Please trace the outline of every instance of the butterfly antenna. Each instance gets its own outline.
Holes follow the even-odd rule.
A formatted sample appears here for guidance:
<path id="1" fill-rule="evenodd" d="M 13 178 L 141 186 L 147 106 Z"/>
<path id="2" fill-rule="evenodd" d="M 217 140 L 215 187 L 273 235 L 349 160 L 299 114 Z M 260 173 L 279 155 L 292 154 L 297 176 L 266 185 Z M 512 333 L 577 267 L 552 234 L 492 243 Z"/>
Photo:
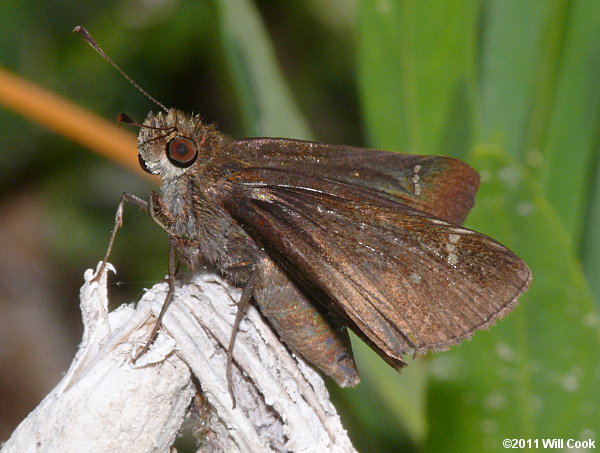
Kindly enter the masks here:
<path id="1" fill-rule="evenodd" d="M 112 66 L 127 80 L 145 96 L 151 101 L 155 104 L 163 109 L 163 110 L 168 111 L 167 107 L 153 97 L 140 86 L 126 73 L 115 63 L 108 56 L 102 49 L 85 28 L 80 26 L 76 26 L 73 30 L 73 32 L 77 33 L 93 48 Z"/>

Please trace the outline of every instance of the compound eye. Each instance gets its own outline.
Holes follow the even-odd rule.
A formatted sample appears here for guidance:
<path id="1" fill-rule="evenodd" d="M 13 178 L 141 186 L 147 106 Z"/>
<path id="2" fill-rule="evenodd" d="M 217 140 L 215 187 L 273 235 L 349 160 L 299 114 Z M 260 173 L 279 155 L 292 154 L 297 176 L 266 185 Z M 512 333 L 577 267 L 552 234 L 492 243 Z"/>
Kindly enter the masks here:
<path id="1" fill-rule="evenodd" d="M 197 158 L 198 152 L 196 145 L 192 140 L 186 137 L 175 137 L 168 142 L 167 147 L 167 156 L 171 163 L 179 167 L 185 168 L 191 166 Z"/>
<path id="2" fill-rule="evenodd" d="M 148 167 L 140 154 L 138 154 L 138 160 L 141 167 L 144 171 L 150 174 L 152 174 L 152 173 Z"/>

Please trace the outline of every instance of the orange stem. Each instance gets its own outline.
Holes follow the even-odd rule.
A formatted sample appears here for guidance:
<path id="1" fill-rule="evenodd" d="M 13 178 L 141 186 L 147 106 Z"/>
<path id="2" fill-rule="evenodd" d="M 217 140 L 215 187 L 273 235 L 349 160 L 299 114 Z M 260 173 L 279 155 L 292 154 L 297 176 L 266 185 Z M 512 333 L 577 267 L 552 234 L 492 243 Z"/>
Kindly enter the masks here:
<path id="1" fill-rule="evenodd" d="M 136 137 L 132 134 L 120 129 L 113 124 L 81 108 L 69 101 L 0 68 L 0 103 L 25 117 L 38 123 L 59 134 L 69 138 L 78 143 L 142 175 L 150 176 L 142 171 L 138 163 Z"/>

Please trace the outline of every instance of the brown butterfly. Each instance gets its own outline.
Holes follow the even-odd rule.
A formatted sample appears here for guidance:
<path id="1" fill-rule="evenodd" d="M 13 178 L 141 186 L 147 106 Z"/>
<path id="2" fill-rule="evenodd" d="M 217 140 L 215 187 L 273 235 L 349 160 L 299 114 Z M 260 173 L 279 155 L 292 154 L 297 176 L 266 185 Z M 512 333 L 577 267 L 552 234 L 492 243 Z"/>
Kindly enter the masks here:
<path id="1" fill-rule="evenodd" d="M 154 101 L 165 111 L 149 114 L 139 130 L 138 145 L 140 164 L 147 172 L 161 176 L 160 193 L 152 193 L 148 203 L 126 193 L 118 210 L 117 225 L 124 201 L 132 201 L 146 210 L 171 238 L 170 291 L 162 313 L 172 298 L 175 251 L 193 270 L 207 261 L 244 290 L 240 306 L 252 298 L 289 348 L 309 361 L 342 386 L 355 385 L 359 380 L 347 332 L 348 326 L 388 363 L 398 369 L 405 365 L 402 355 L 444 349 L 467 338 L 509 312 L 530 283 L 531 274 L 524 262 L 503 245 L 484 235 L 460 226 L 472 207 L 479 182 L 478 174 L 468 165 L 450 157 L 413 155 L 279 138 L 255 138 L 235 140 L 218 132 L 214 126 Z M 137 124 L 124 115 L 122 120 Z"/>

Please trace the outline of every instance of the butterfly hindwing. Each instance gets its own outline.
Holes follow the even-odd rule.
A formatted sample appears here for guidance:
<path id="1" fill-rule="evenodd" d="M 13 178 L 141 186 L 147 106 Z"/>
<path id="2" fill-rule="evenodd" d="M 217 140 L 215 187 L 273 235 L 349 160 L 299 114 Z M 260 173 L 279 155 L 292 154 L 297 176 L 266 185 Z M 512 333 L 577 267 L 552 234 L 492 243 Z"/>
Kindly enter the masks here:
<path id="1" fill-rule="evenodd" d="M 249 169 L 231 177 L 232 188 L 225 207 L 231 214 L 301 288 L 309 288 L 307 296 L 339 316 L 389 363 L 397 367 L 403 365 L 401 354 L 445 348 L 471 336 L 475 330 L 483 328 L 510 311 L 519 295 L 527 288 L 530 278 L 529 270 L 523 262 L 509 250 L 491 238 L 439 219 L 362 188 L 338 182 L 305 177 L 297 184 L 275 170 Z"/>

